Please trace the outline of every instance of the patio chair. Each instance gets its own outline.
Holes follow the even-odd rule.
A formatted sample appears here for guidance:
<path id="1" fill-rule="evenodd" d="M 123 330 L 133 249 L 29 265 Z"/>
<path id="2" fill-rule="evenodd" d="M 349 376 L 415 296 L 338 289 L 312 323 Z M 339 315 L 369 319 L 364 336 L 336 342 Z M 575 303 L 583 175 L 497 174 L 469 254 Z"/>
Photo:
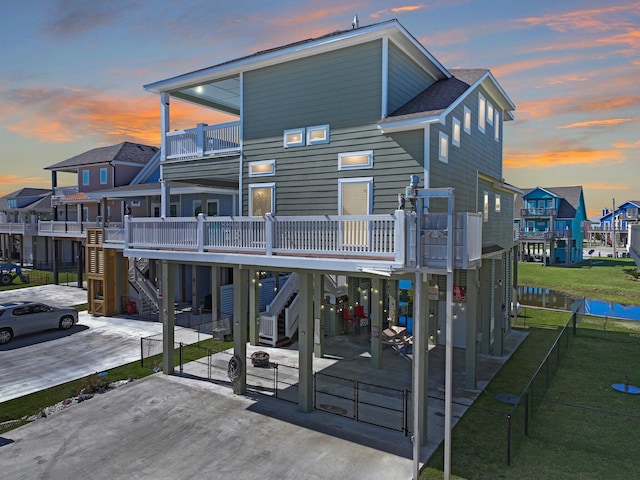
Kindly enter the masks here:
<path id="1" fill-rule="evenodd" d="M 354 331 L 355 331 L 357 324 L 358 319 L 355 317 L 350 315 L 348 308 L 349 307 L 345 307 L 343 311 L 343 316 L 345 323 L 345 333 L 349 333 L 349 324 L 353 324 L 354 326 Z"/>
<path id="2" fill-rule="evenodd" d="M 359 305 L 354 308 L 355 315 L 358 320 L 359 327 L 363 328 L 361 327 L 367 328 L 369 325 L 369 318 L 367 314 L 366 314 L 364 310 L 364 306 L 360 305 Z"/>

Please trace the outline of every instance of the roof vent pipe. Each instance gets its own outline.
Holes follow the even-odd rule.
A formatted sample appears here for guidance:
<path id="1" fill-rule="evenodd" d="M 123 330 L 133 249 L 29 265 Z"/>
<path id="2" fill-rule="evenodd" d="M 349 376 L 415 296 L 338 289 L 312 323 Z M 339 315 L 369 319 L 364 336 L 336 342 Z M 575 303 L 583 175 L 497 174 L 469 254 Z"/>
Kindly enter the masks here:
<path id="1" fill-rule="evenodd" d="M 355 29 L 360 27 L 359 22 L 358 16 L 356 15 L 355 15 L 352 22 L 352 27 Z"/>

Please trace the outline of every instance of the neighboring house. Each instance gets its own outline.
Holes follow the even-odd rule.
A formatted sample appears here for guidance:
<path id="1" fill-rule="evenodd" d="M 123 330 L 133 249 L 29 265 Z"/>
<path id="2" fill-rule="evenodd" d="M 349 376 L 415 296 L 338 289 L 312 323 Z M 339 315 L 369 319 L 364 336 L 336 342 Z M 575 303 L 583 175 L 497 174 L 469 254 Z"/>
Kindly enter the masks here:
<path id="1" fill-rule="evenodd" d="M 38 221 L 51 219 L 52 215 L 51 199 L 52 193 L 51 189 L 31 188 L 23 188 L 0 198 L 0 263 L 17 263 L 23 266 L 28 265 L 37 268 L 46 268 L 49 264 L 52 253 L 50 242 L 45 238 L 38 238 Z"/>
<path id="2" fill-rule="evenodd" d="M 247 338 L 253 345 L 275 334 L 280 310 L 271 304 L 265 314 L 259 311 L 257 289 L 263 274 L 274 270 L 293 273 L 280 292 L 296 326 L 300 360 L 299 406 L 304 412 L 312 409 L 312 355 L 322 355 L 324 335 L 340 335 L 352 309 L 363 306 L 371 323 L 371 362 L 380 365 L 383 328 L 397 322 L 398 281 L 411 280 L 416 345 L 442 345 L 449 324 L 455 346 L 466 349 L 466 380 L 468 388 L 477 388 L 475 363 L 478 352 L 502 356 L 504 339 L 510 330 L 509 309 L 513 303 L 517 247 L 513 234 L 514 198 L 518 190 L 502 181 L 503 122 L 512 120 L 515 107 L 489 70 L 448 70 L 398 22 L 394 20 L 282 46 L 147 85 L 145 89 L 160 96 L 162 130 L 162 219 L 130 217 L 126 222 L 122 247 L 125 256 L 159 261 L 165 341 L 165 373 L 171 372 L 173 306 L 185 281 L 176 272 L 177 265 L 207 265 L 210 269 L 212 302 L 221 303 L 219 270 L 232 268 L 234 348 L 239 359 L 245 359 Z M 167 218 L 172 200 L 172 182 L 237 188 L 237 217 Z M 203 121 L 215 110 L 236 116 L 233 122 L 172 132 L 170 110 L 172 102 L 182 100 L 201 106 Z M 348 297 L 343 305 L 325 304 L 330 283 L 339 276 L 347 276 Z M 234 387 L 242 394 L 246 385 L 242 369 Z M 427 375 L 419 361 L 417 393 Z"/>
<path id="3" fill-rule="evenodd" d="M 583 260 L 583 243 L 588 225 L 582 186 L 558 187 L 539 187 L 523 189 L 523 194 L 518 196 L 516 200 L 516 213 L 514 219 L 514 226 L 519 238 L 520 260 L 525 261 L 540 261 L 546 264 L 573 264 Z"/>
<path id="4" fill-rule="evenodd" d="M 87 227 L 99 225 L 122 224 L 125 210 L 124 201 L 101 201 L 91 196 L 91 192 L 128 184 L 158 152 L 157 147 L 127 142 L 116 145 L 96 148 L 45 168 L 52 172 L 52 189 L 54 193 L 52 200 L 52 220 L 39 222 L 39 236 L 51 238 L 54 242 L 52 265 L 55 281 L 59 266 L 69 263 L 77 265 L 79 274 L 83 271 L 83 258 Z M 71 173 L 77 175 L 77 186 L 65 187 L 58 187 L 57 176 L 59 172 Z"/>
<path id="5" fill-rule="evenodd" d="M 612 246 L 615 240 L 615 245 L 628 251 L 629 247 L 630 233 L 631 227 L 640 224 L 640 200 L 630 200 L 623 203 L 616 207 L 614 213 L 610 210 L 606 208 L 602 209 L 602 214 L 597 225 L 593 225 L 590 230 L 589 235 L 589 239 L 600 241 L 602 245 L 607 245 Z"/>

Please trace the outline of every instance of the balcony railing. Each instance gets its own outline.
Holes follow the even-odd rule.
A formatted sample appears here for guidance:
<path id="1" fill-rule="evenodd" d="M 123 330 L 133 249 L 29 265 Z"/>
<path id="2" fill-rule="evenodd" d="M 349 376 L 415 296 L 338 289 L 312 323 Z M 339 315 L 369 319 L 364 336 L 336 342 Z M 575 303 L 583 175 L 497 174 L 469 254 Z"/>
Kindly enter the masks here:
<path id="1" fill-rule="evenodd" d="M 240 150 L 240 122 L 232 122 L 224 124 L 212 126 L 204 124 L 199 124 L 196 128 L 184 130 L 179 130 L 166 133 L 167 159 L 183 159 L 200 158 L 205 156 L 239 152 Z"/>
<path id="2" fill-rule="evenodd" d="M 545 208 L 541 207 L 539 208 L 525 208 L 521 209 L 521 217 L 542 216 L 550 217 L 557 215 L 557 210 L 554 208 Z"/>
<path id="3" fill-rule="evenodd" d="M 391 215 L 333 216 L 311 216 L 219 217 L 207 218 L 202 214 L 197 217 L 129 218 L 125 221 L 124 248 L 168 251 L 177 259 L 183 252 L 258 255 L 264 257 L 296 257 L 378 261 L 399 266 L 416 266 L 416 219 L 414 214 L 400 210 Z M 459 268 L 471 268 L 481 260 L 482 238 L 482 214 L 458 213 L 455 217 L 454 240 L 454 267 Z M 445 268 L 447 261 L 447 216 L 439 214 L 424 215 L 421 242 L 423 256 L 422 267 Z M 105 243 L 120 244 L 119 238 L 105 231 Z"/>
<path id="4" fill-rule="evenodd" d="M 0 233 L 11 234 L 15 234 L 30 235 L 34 236 L 38 234 L 38 225 L 34 223 L 4 222 L 0 222 Z"/>
<path id="5" fill-rule="evenodd" d="M 519 235 L 519 240 L 522 241 L 539 240 L 543 240 L 550 241 L 555 239 L 572 238 L 572 230 L 566 229 L 565 230 L 547 231 L 538 231 L 520 230 Z"/>

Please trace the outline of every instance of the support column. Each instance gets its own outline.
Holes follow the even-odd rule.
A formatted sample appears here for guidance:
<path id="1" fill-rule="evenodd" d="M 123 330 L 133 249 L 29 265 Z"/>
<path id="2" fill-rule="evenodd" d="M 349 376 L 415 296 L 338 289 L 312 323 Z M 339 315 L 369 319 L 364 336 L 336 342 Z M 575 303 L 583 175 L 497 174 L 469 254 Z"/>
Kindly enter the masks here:
<path id="1" fill-rule="evenodd" d="M 246 366 L 247 348 L 248 310 L 246 306 L 249 275 L 249 270 L 238 267 L 233 267 L 234 303 L 233 332 L 234 338 L 234 354 L 240 365 L 240 374 L 238 379 L 233 382 L 233 389 L 235 394 L 242 395 L 246 393 Z"/>
<path id="2" fill-rule="evenodd" d="M 299 376 L 298 399 L 298 409 L 302 412 L 307 413 L 313 411 L 313 354 L 314 350 L 313 339 L 313 275 L 307 272 L 299 272 L 300 280 L 300 286 L 299 290 L 300 300 L 299 341 Z"/>
<path id="3" fill-rule="evenodd" d="M 250 272 L 251 276 L 251 280 L 249 284 L 249 343 L 253 346 L 257 346 L 259 343 L 260 330 L 259 325 L 259 296 L 260 280 L 259 271 L 251 270 Z"/>
<path id="4" fill-rule="evenodd" d="M 419 428 L 414 428 L 414 442 L 418 442 L 420 446 L 426 445 L 427 439 L 427 408 L 428 386 L 428 356 L 427 327 L 428 317 L 426 309 L 428 297 L 427 286 L 422 280 L 423 273 L 416 272 L 414 280 L 413 318 L 413 387 L 415 390 L 413 398 L 417 403 L 417 407 L 414 407 L 414 414 L 418 414 L 414 421 L 414 426 L 419 426 Z M 418 432 L 418 437 L 415 436 L 415 432 Z"/>
<path id="5" fill-rule="evenodd" d="M 324 323 L 322 313 L 322 307 L 324 303 L 324 284 L 325 274 L 315 273 L 313 276 L 313 307 L 314 329 L 314 356 L 321 359 L 324 355 L 324 350 L 325 340 Z"/>
<path id="6" fill-rule="evenodd" d="M 195 264 L 191 266 L 192 275 L 191 276 L 191 313 L 199 313 L 199 268 Z"/>
<path id="7" fill-rule="evenodd" d="M 466 331 L 465 370 L 465 383 L 467 389 L 474 390 L 477 388 L 476 368 L 477 350 L 478 334 L 477 336 L 478 298 L 479 292 L 478 287 L 479 283 L 478 274 L 478 270 L 467 270 L 466 307 L 467 312 L 466 317 L 467 324 Z"/>
<path id="8" fill-rule="evenodd" d="M 160 314 L 163 327 L 163 351 L 162 370 L 165 375 L 174 374 L 174 355 L 175 343 L 174 339 L 175 331 L 174 285 L 173 283 L 175 270 L 175 266 L 165 260 L 161 260 L 161 280 L 160 293 L 162 297 L 160 300 Z"/>
<path id="9" fill-rule="evenodd" d="M 389 325 L 392 326 L 397 324 L 397 316 L 398 294 L 398 284 L 399 286 L 398 280 L 389 280 L 388 299 L 388 317 Z"/>
<path id="10" fill-rule="evenodd" d="M 126 293 L 125 286 L 128 285 L 128 280 L 125 273 L 129 270 L 125 268 L 126 262 L 128 262 L 128 258 L 124 257 L 122 251 L 115 250 L 115 280 L 116 278 L 115 287 L 115 306 L 116 312 L 123 312 L 124 310 L 123 298 Z"/>
<path id="11" fill-rule="evenodd" d="M 53 275 L 53 283 L 58 286 L 59 283 L 59 267 L 60 245 L 60 241 L 54 238 L 53 241 L 52 257 Z"/>
<path id="12" fill-rule="evenodd" d="M 83 259 L 84 250 L 83 248 L 82 241 L 78 241 L 77 244 L 77 288 L 83 289 L 84 260 Z"/>
<path id="13" fill-rule="evenodd" d="M 217 266 L 211 266 L 211 309 L 212 321 L 218 321 L 220 318 L 220 301 L 221 271 L 221 267 Z"/>
<path id="14" fill-rule="evenodd" d="M 371 334 L 371 364 L 373 368 L 382 368 L 382 342 L 383 320 L 382 289 L 382 280 L 379 278 L 373 278 L 371 282 L 370 322 Z"/>

